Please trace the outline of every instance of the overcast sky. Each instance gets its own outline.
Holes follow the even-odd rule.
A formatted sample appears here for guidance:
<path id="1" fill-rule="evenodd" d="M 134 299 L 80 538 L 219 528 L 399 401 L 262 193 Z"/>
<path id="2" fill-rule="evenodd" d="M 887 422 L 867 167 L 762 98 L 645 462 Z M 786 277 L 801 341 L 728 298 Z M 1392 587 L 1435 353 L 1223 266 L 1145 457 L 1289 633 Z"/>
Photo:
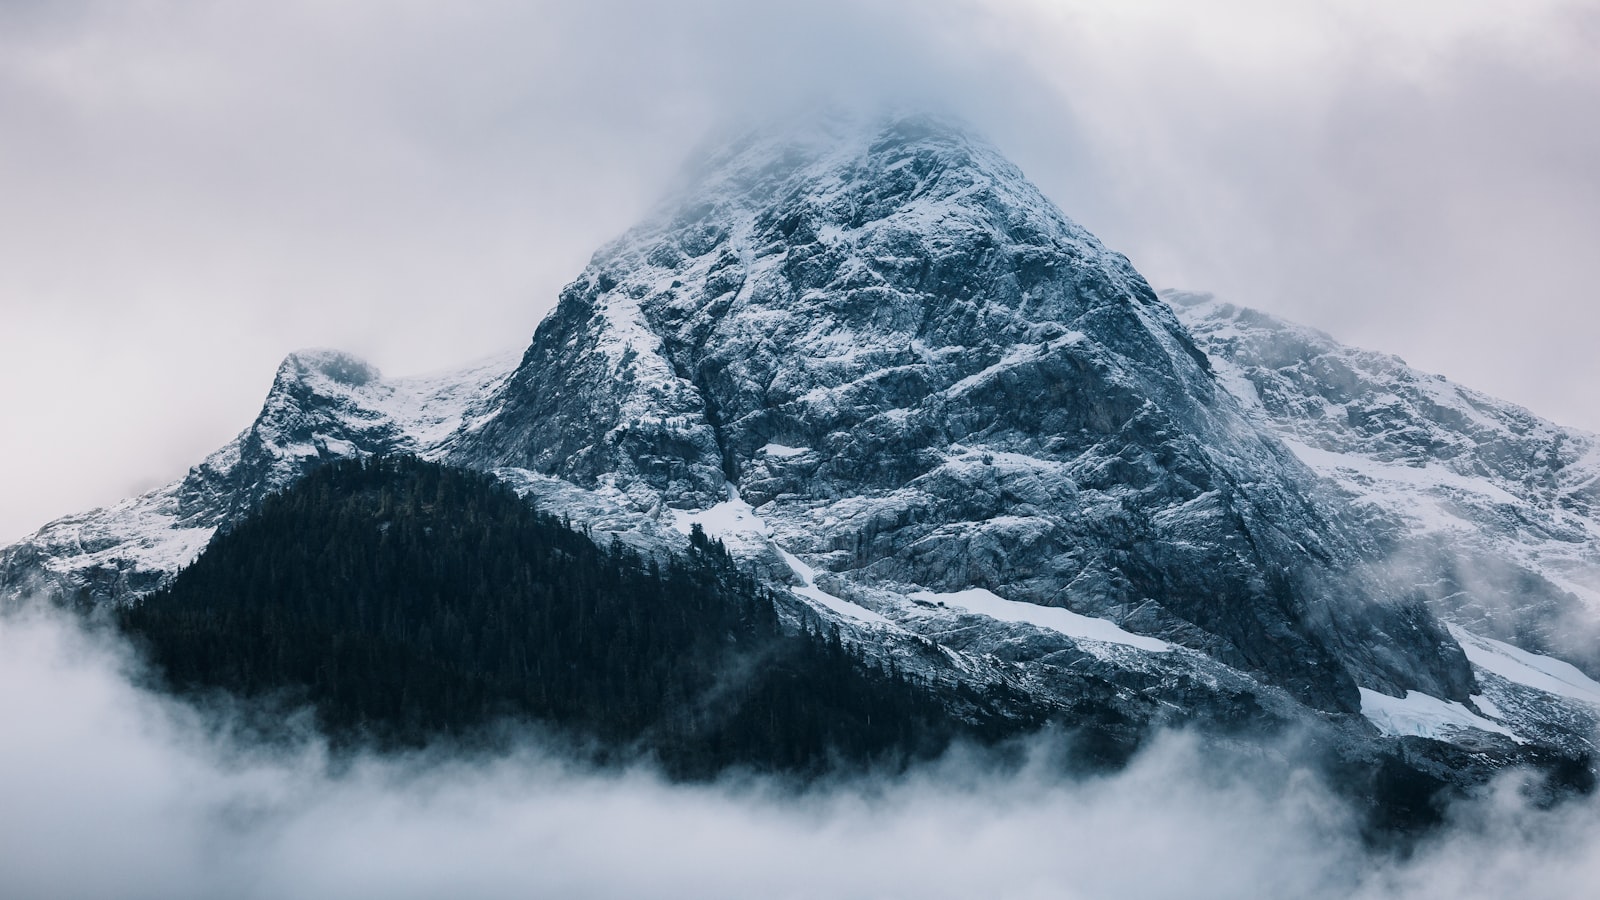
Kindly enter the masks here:
<path id="1" fill-rule="evenodd" d="M 1066 212 L 1130 257 L 1156 286 L 1202 289 L 1320 327 L 1349 343 L 1385 350 L 1563 422 L 1600 431 L 1600 354 L 1594 351 L 1600 236 L 1600 6 L 1595 0 L 1211 0 L 901 0 L 754 4 L 735 0 L 433 3 L 381 0 L 188 3 L 166 0 L 0 0 L 0 543 L 21 536 L 46 520 L 169 481 L 249 423 L 283 354 L 306 345 L 350 349 L 393 375 L 435 370 L 522 345 L 591 252 L 646 210 L 706 131 L 728 120 L 815 99 L 914 101 L 966 117 L 1008 153 Z"/>

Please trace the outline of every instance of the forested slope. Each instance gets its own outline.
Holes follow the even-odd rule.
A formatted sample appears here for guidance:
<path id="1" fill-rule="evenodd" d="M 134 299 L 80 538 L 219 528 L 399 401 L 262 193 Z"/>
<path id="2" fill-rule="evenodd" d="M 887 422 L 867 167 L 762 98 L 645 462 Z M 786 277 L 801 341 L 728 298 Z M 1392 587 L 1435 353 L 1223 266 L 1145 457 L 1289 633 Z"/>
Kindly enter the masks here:
<path id="1" fill-rule="evenodd" d="M 957 701 L 958 711 L 900 673 L 867 663 L 818 622 L 783 628 L 771 593 L 737 571 L 720 544 L 694 533 L 686 553 L 667 559 L 644 559 L 618 543 L 602 549 L 571 524 L 537 510 L 489 476 L 402 457 L 330 463 L 283 493 L 267 498 L 257 513 L 215 537 L 201 557 L 168 587 L 121 611 L 120 621 L 146 648 L 157 672 L 178 692 L 214 690 L 313 706 L 319 725 L 341 745 L 416 746 L 441 735 L 472 738 L 503 719 L 539 721 L 613 751 L 654 753 L 671 771 L 694 776 L 734 765 L 785 771 L 820 771 L 838 761 L 894 765 L 939 751 L 958 735 L 987 740 L 1026 728 L 1038 714 L 1002 715 L 988 698 L 967 690 Z"/>

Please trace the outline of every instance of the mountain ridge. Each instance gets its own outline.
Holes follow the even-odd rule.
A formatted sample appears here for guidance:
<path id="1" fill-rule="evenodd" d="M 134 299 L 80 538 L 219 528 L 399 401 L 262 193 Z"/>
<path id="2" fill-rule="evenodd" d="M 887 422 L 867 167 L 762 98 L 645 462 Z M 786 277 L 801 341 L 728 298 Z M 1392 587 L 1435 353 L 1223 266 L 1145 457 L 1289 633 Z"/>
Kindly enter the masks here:
<path id="1" fill-rule="evenodd" d="M 1212 383 L 1204 359 L 1133 267 L 1067 219 L 990 147 L 921 119 L 897 122 L 860 140 L 811 156 L 768 148 L 730 153 L 694 196 L 709 198 L 652 220 L 602 250 L 541 326 L 496 418 L 458 444 L 451 459 L 470 466 L 510 465 L 547 472 L 590 486 L 612 482 L 647 505 L 706 506 L 720 499 L 734 480 L 761 503 L 793 491 L 765 485 L 808 461 L 758 452 L 767 445 L 826 448 L 805 481 L 839 481 L 824 492 L 857 496 L 906 489 L 919 478 L 948 478 L 950 448 L 973 438 L 1000 452 L 1018 451 L 1065 469 L 1057 483 L 1096 483 L 1093 495 L 1107 502 L 1143 477 L 1145 497 L 1129 520 L 1106 527 L 1160 532 L 1169 526 L 1146 507 L 1171 508 L 1217 490 L 1220 501 L 1187 511 L 1235 532 L 1234 556 L 1290 552 L 1270 521 L 1284 508 L 1303 518 L 1318 514 L 1281 469 L 1299 462 L 1249 429 Z M 1416 611 L 1375 604 L 1353 626 L 1376 630 L 1333 650 L 1314 620 L 1347 610 L 1297 608 L 1315 586 L 1254 585 L 1252 574 L 1225 571 L 1184 593 L 1152 582 L 1186 578 L 1176 560 L 1091 560 L 1077 571 L 1101 582 L 1088 602 L 1145 609 L 1175 635 L 1183 629 L 1234 664 L 1269 669 L 1331 708 L 1355 708 L 1355 685 L 1339 679 L 1343 656 L 1359 657 L 1368 677 L 1395 688 L 1408 679 L 1436 693 L 1465 698 L 1464 660 L 1424 660 L 1430 650 L 1395 639 L 1427 618 Z M 886 559 L 905 548 L 888 545 L 849 562 L 867 574 L 952 591 L 976 585 L 1044 605 L 1061 603 L 1059 578 L 966 571 L 937 550 L 911 572 Z M 1044 420 L 1005 393 L 1042 385 L 1058 392 Z M 1250 594 L 1242 617 L 1218 616 L 1201 593 Z M 1010 502 L 996 510 L 948 511 L 970 524 L 999 520 Z M 899 517 L 927 514 L 930 504 L 915 498 L 882 511 Z M 1057 514 L 1037 518 L 1049 542 L 1071 526 Z M 921 539 L 916 523 L 897 523 L 891 545 Z M 1269 652 L 1259 642 L 1267 631 L 1296 646 L 1292 652 Z M 876 537 L 871 523 L 834 538 L 833 544 Z M 1095 451 L 1100 441 L 1114 442 L 1138 460 Z M 1144 543 L 1151 554 L 1171 555 L 1180 542 Z M 1249 490 L 1223 473 L 1248 465 Z M 1355 542 L 1324 527 L 1317 537 L 1345 545 Z M 1366 650 L 1385 643 L 1402 664 Z M 1219 466 L 1212 448 L 1224 446 L 1235 459 Z M 1099 533 L 1077 545 L 1117 540 Z M 1060 566 L 1069 554 L 1046 547 Z"/>
<path id="2" fill-rule="evenodd" d="M 1340 346 L 1325 334 L 1196 293 L 1168 292 L 1167 297 L 1253 416 L 1285 438 L 1305 462 L 1367 509 L 1370 529 L 1394 535 L 1403 564 L 1419 572 L 1436 572 L 1441 580 L 1428 588 L 1432 602 L 1450 609 L 1458 622 L 1495 637 L 1559 654 L 1600 676 L 1600 631 L 1595 630 L 1600 594 L 1600 437 L 1550 422 L 1523 408 L 1411 368 L 1397 357 Z"/>

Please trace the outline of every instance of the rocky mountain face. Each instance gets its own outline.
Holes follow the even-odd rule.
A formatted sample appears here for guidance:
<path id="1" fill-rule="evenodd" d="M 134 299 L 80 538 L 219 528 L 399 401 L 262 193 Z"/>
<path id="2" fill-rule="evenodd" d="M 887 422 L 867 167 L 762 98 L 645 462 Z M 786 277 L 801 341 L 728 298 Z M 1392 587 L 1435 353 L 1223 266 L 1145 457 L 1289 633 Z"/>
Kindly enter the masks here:
<path id="1" fill-rule="evenodd" d="M 119 600 L 150 590 L 195 555 L 208 535 L 325 459 L 401 451 L 497 475 L 540 506 L 649 552 L 676 552 L 693 523 L 722 538 L 744 566 L 789 589 L 795 605 L 840 624 L 850 641 L 936 683 L 1005 683 L 1064 710 L 1089 700 L 1132 721 L 1314 722 L 1359 745 L 1407 735 L 1432 737 L 1490 767 L 1519 759 L 1532 746 L 1586 752 L 1600 686 L 1550 653 L 1590 666 L 1584 646 L 1558 639 L 1564 616 L 1589 621 L 1597 482 L 1594 440 L 1303 330 L 1195 297 L 1158 297 L 1130 264 L 1064 216 L 997 152 L 967 133 L 929 118 L 902 118 L 865 127 L 837 122 L 737 141 L 704 160 L 682 197 L 598 253 L 538 329 L 526 354 L 439 378 L 392 381 L 340 354 L 297 354 L 285 362 L 256 424 L 176 484 L 118 507 L 59 521 L 0 557 L 3 583 Z M 1447 515 L 1512 565 L 1499 580 L 1439 565 L 1450 542 L 1423 513 Z M 1530 606 L 1518 586 L 1526 576 L 1547 586 Z M 1410 485 L 1399 510 L 1376 485 Z"/>
<path id="2" fill-rule="evenodd" d="M 1460 626 L 1533 650 L 1560 655 L 1600 677 L 1600 457 L 1600 437 L 1544 421 L 1527 410 L 1418 371 L 1393 356 L 1341 346 L 1326 335 L 1200 294 L 1172 292 L 1165 295 L 1251 417 L 1276 433 L 1311 467 L 1353 499 L 1367 531 L 1381 537 L 1393 558 L 1392 568 L 1426 594 L 1434 608 Z"/>
<path id="3" fill-rule="evenodd" d="M 1360 538 L 1342 526 L 1335 503 L 1317 503 L 1304 487 L 1316 481 L 1280 444 L 1246 421 L 1174 318 L 1127 262 L 1064 217 L 1006 161 L 968 136 L 924 121 L 905 121 L 869 135 L 828 135 L 812 144 L 753 142 L 711 160 L 691 199 L 604 249 L 565 293 L 502 394 L 501 413 L 454 447 L 449 458 L 472 466 L 510 465 L 622 491 L 643 507 L 699 508 L 738 490 L 772 524 L 779 547 L 862 586 L 942 592 L 981 588 L 1011 600 L 1103 617 L 1262 674 L 1319 708 L 1352 711 L 1359 705 L 1356 682 L 1465 700 L 1471 689 L 1466 662 L 1423 609 L 1381 583 L 1345 577 L 1366 558 Z"/>

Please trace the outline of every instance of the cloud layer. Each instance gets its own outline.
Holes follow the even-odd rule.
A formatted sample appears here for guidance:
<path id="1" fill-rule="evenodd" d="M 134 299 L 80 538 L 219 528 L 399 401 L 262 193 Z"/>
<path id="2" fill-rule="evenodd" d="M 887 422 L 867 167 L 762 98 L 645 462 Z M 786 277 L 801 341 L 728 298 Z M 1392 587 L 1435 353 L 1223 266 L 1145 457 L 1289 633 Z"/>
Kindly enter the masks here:
<path id="1" fill-rule="evenodd" d="M 697 786 L 669 785 L 645 770 L 594 772 L 559 762 L 530 739 L 515 753 L 487 759 L 441 755 L 359 760 L 334 772 L 314 741 L 271 751 L 232 740 L 225 722 L 148 693 L 129 682 L 137 668 L 124 647 L 55 616 L 33 612 L 0 618 L 0 743 L 0 891 L 11 897 L 93 898 L 280 897 L 920 897 L 1164 897 L 1565 898 L 1586 896 L 1600 873 L 1600 811 L 1590 802 L 1542 813 L 1527 809 L 1509 787 L 1459 811 L 1458 822 L 1403 863 L 1364 854 L 1345 810 L 1293 767 L 1264 762 L 1258 771 L 1220 769 L 1180 735 L 1157 743 L 1121 775 L 1077 781 L 1056 778 L 1045 761 L 1003 773 L 961 754 L 901 778 L 857 781 L 800 791 L 752 778 Z"/>

